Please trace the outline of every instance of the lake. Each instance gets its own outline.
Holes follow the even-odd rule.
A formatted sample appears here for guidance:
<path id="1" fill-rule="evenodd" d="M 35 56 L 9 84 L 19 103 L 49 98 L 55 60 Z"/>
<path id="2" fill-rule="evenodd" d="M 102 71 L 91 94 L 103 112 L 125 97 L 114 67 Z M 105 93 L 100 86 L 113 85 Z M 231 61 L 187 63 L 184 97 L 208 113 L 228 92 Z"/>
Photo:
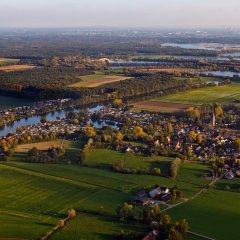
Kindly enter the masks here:
<path id="1" fill-rule="evenodd" d="M 217 51 L 219 51 L 229 49 L 240 50 L 240 45 L 230 44 L 212 43 L 166 43 L 161 45 L 164 47 L 177 47 L 185 49 L 206 50 Z"/>
<path id="2" fill-rule="evenodd" d="M 225 57 L 240 57 L 240 52 L 235 52 L 237 53 L 228 53 L 222 55 Z"/>
<path id="3" fill-rule="evenodd" d="M 205 75 L 211 74 L 215 76 L 220 76 L 229 77 L 233 77 L 234 75 L 238 75 L 240 78 L 240 74 L 239 72 L 225 71 L 206 71 L 208 72 L 203 72 L 203 74 L 207 74 Z"/>
<path id="4" fill-rule="evenodd" d="M 147 62 L 145 58 L 141 56 L 141 57 L 135 59 L 129 60 L 116 60 L 111 62 L 110 69 L 120 69 L 124 67 L 128 68 L 143 67 L 157 66 L 161 64 L 170 60 L 172 60 L 168 58 L 164 59 L 151 59 L 148 61 Z M 207 61 L 230 61 L 230 59 L 226 57 L 221 56 L 215 57 L 194 56 L 172 56 L 172 59 L 176 59 L 181 60 L 181 59 L 191 61 L 195 60 L 200 61 L 198 60 Z M 238 60 L 240 59 L 236 58 L 234 59 L 240 61 Z"/>
<path id="5" fill-rule="evenodd" d="M 74 109 L 72 110 L 63 110 L 51 112 L 47 114 L 40 116 L 34 116 L 23 119 L 16 121 L 15 121 L 0 128 L 0 136 L 5 136 L 9 133 L 11 132 L 15 132 L 19 127 L 23 126 L 32 125 L 40 123 L 41 119 L 45 116 L 49 121 L 53 121 L 58 119 L 65 118 L 65 113 L 70 111 L 74 112 L 78 112 L 82 110 L 80 109 Z M 99 128 L 103 127 L 104 126 L 109 126 L 109 125 L 115 128 L 118 127 L 118 123 L 113 121 L 103 120 L 98 120 L 94 121 L 90 120 L 90 122 L 94 127 Z M 90 112 L 96 112 L 102 109 L 104 105 L 96 105 L 98 106 L 88 108 L 86 109 Z"/>
<path id="6" fill-rule="evenodd" d="M 33 102 L 33 101 L 29 99 L 19 98 L 7 96 L 1 96 L 0 94 L 0 110 L 2 110 L 8 108 L 23 106 L 28 106 L 32 104 Z"/>

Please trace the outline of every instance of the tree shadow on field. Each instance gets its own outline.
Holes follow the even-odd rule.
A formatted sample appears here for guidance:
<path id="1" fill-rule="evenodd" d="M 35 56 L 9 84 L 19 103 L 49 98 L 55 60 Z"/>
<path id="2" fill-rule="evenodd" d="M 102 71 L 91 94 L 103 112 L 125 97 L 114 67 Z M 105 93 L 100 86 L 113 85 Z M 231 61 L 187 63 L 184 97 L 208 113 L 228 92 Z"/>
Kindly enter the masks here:
<path id="1" fill-rule="evenodd" d="M 161 174 L 163 177 L 167 177 L 169 176 L 170 164 L 171 166 L 171 161 L 170 161 L 157 160 L 153 162 L 150 165 L 150 167 L 151 169 L 156 168 L 160 168 L 161 172 Z"/>
<path id="2" fill-rule="evenodd" d="M 22 162 L 26 161 L 27 153 L 21 152 L 18 152 L 14 153 L 14 154 L 10 159 L 11 161 L 15 161 Z"/>
<path id="3" fill-rule="evenodd" d="M 48 223 L 44 223 L 42 222 L 43 223 L 38 222 L 36 222 L 37 225 L 44 226 L 52 227 L 56 225 Z"/>
<path id="4" fill-rule="evenodd" d="M 93 232 L 95 233 L 91 233 L 97 237 L 97 239 L 112 240 L 113 238 L 114 233 L 113 235 L 105 233 Z"/>
<path id="5" fill-rule="evenodd" d="M 66 214 L 62 214 L 57 212 L 45 212 L 40 214 L 43 215 L 50 217 L 48 216 L 53 217 L 55 217 L 61 219 L 62 218 L 66 218 L 67 213 L 66 211 Z"/>

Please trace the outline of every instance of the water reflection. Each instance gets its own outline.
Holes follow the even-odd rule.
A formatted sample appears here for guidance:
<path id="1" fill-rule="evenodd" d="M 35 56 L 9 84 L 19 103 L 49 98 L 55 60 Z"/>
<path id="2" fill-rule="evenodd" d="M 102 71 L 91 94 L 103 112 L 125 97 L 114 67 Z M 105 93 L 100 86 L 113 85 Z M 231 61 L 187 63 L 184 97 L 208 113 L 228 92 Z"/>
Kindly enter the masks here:
<path id="1" fill-rule="evenodd" d="M 62 110 L 51 112 L 45 115 L 39 116 L 34 116 L 15 121 L 11 123 L 4 125 L 6 126 L 1 126 L 0 131 L 0 136 L 5 136 L 10 132 L 14 132 L 18 129 L 17 128 L 28 125 L 32 125 L 40 123 L 41 119 L 44 117 L 46 117 L 49 121 L 53 121 L 59 119 L 65 118 L 65 113 L 70 111 L 71 112 L 78 112 L 82 110 L 83 109 L 71 109 L 73 110 L 68 109 L 66 110 Z M 97 105 L 97 106 L 88 108 L 86 109 L 90 112 L 93 112 L 101 110 L 103 107 L 103 105 Z M 98 123 L 92 122 L 95 127 L 100 127 L 108 125 L 105 121 L 100 122 L 102 123 Z"/>

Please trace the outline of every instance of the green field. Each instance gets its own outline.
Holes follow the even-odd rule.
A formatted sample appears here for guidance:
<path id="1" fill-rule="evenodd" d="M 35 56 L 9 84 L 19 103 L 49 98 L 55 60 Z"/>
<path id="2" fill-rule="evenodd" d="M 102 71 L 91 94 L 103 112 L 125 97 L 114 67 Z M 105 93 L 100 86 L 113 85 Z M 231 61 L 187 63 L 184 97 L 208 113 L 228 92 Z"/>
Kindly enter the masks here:
<path id="1" fill-rule="evenodd" d="M 215 190 L 210 190 L 193 200 L 185 204 L 172 209 L 168 212 L 174 219 L 178 219 L 179 217 L 188 219 L 190 225 L 191 231 L 199 233 L 214 238 L 218 240 L 233 240 L 240 239 L 240 233 L 238 229 L 239 225 L 240 209 L 239 202 L 240 204 L 240 194 L 223 191 Z"/>
<path id="2" fill-rule="evenodd" d="M 147 233 L 149 230 L 147 226 L 139 223 L 138 224 L 129 222 L 119 221 L 118 219 L 110 217 L 90 214 L 81 213 L 69 223 L 60 231 L 53 235 L 52 240 L 74 240 L 78 239 L 93 240 L 113 240 L 112 235 L 113 236 L 121 230 L 134 231 L 141 233 Z M 202 238 L 196 237 L 189 234 L 183 239 L 188 240 L 202 240 Z"/>
<path id="3" fill-rule="evenodd" d="M 101 71 L 96 71 L 94 74 L 82 76 L 81 77 L 80 76 L 81 80 L 85 81 L 94 79 L 103 78 L 101 77 L 105 76 L 105 72 Z"/>
<path id="4" fill-rule="evenodd" d="M 221 86 L 208 87 L 199 89 L 191 90 L 174 94 L 159 98 L 153 100 L 163 102 L 179 103 L 192 104 L 202 104 L 215 103 L 226 104 L 233 103 L 233 100 L 238 99 L 240 99 L 240 85 L 238 84 L 233 84 L 229 85 Z"/>
<path id="5" fill-rule="evenodd" d="M 129 231 L 134 231 L 146 233 L 148 230 L 147 226 L 140 224 L 136 224 L 136 222 L 122 222 L 118 219 L 111 217 L 97 215 L 80 213 L 77 217 L 70 222 L 66 227 L 54 235 L 51 239 L 56 240 L 75 240 L 79 239 L 94 240 L 112 240 L 114 235 L 118 233 L 122 229 Z"/>
<path id="6" fill-rule="evenodd" d="M 4 212 L 0 210 L 0 221 L 1 225 L 0 232 L 0 239 L 28 239 L 35 239 L 51 228 L 55 226 L 49 222 L 46 223 L 40 220 L 39 220 L 38 216 L 34 217 L 35 216 L 30 216 L 17 213 L 9 212 L 10 211 Z"/>
<path id="7" fill-rule="evenodd" d="M 101 150 L 91 150 L 88 160 L 91 164 L 91 167 L 82 167 L 77 165 L 67 164 L 32 164 L 21 162 L 25 153 L 21 155 L 17 154 L 8 162 L 0 165 L 0 211 L 1 215 L 0 220 L 0 225 L 7 226 L 4 228 L 0 228 L 0 237 L 11 238 L 15 238 L 34 239 L 40 236 L 45 232 L 51 229 L 57 224 L 59 219 L 63 219 L 68 209 L 73 208 L 80 212 L 80 215 L 66 226 L 61 232 L 56 234 L 55 239 L 76 239 L 80 234 L 84 234 L 84 239 L 109 239 L 110 235 L 122 229 L 139 229 L 139 226 L 134 226 L 129 223 L 127 225 L 115 219 L 115 210 L 117 205 L 124 202 L 129 201 L 135 196 L 136 192 L 147 186 L 157 184 L 168 187 L 172 187 L 177 186 L 183 193 L 184 197 L 188 198 L 194 195 L 203 187 L 210 182 L 203 177 L 209 170 L 208 165 L 204 165 L 189 163 L 185 163 L 180 167 L 179 175 L 176 180 L 159 176 L 123 174 L 113 172 L 104 165 L 109 165 L 118 158 L 121 159 L 125 157 L 126 166 L 135 168 L 136 166 L 143 167 L 151 165 L 154 158 L 147 158 L 131 156 L 125 156 L 126 154 L 101 149 Z M 66 145 L 69 157 L 75 156 L 78 145 L 76 142 L 67 142 Z M 169 163 L 170 158 L 155 158 L 161 161 L 156 164 Z M 82 215 L 82 211 L 99 213 L 101 215 Z M 187 239 L 197 239 L 189 236 Z M 16 221 L 18 225 L 16 228 Z"/>
<path id="8" fill-rule="evenodd" d="M 127 174 L 129 175 L 112 172 L 111 170 L 98 168 L 86 167 L 81 167 L 72 165 L 48 164 L 31 164 L 19 162 L 9 162 L 8 165 L 14 166 L 21 169 L 23 168 L 29 170 L 30 174 L 33 172 L 38 174 L 43 173 L 47 175 L 47 176 L 62 177 L 62 178 L 82 183 L 86 183 L 100 188 L 124 193 L 125 194 L 133 194 L 144 186 L 158 184 L 165 186 L 172 187 L 176 185 L 180 188 L 187 197 L 193 195 L 203 187 L 207 185 L 209 181 L 202 177 L 199 172 L 200 167 L 203 175 L 209 172 L 208 166 L 195 164 L 191 164 L 187 163 L 182 166 L 179 173 L 179 177 L 175 180 L 163 177 L 155 176 L 144 175 L 138 176 L 140 175 Z"/>
<path id="9" fill-rule="evenodd" d="M 172 160 L 174 160 L 173 158 L 161 157 L 147 157 L 137 156 L 133 154 L 129 153 L 123 153 L 119 151 L 115 151 L 106 149 L 92 149 L 88 154 L 85 162 L 86 162 L 87 165 L 94 167 L 111 168 L 112 164 L 120 160 L 123 162 L 123 166 L 126 168 L 133 169 L 160 168 L 162 173 L 162 175 L 166 176 L 168 175 L 168 171 Z"/>
<path id="10" fill-rule="evenodd" d="M 117 82 L 123 80 L 129 79 L 129 77 L 125 77 L 122 75 L 109 75 L 104 73 L 106 72 L 102 71 L 96 71 L 95 74 L 78 77 L 80 78 L 80 81 L 69 86 L 70 87 L 74 88 L 87 87 L 96 87 L 109 83 L 113 82 Z"/>
<path id="11" fill-rule="evenodd" d="M 0 165 L 0 178 L 1 182 L 0 191 L 0 211 L 9 218 L 10 215 L 12 219 L 9 219 L 8 230 L 0 228 L 0 236 L 13 238 L 20 237 L 28 239 L 32 239 L 37 237 L 41 234 L 52 228 L 56 225 L 59 219 L 63 218 L 69 208 L 73 208 L 78 210 L 93 211 L 98 211 L 103 208 L 106 214 L 113 215 L 118 204 L 131 199 L 131 194 L 118 189 L 121 183 L 127 188 L 129 183 L 123 181 L 117 185 L 116 179 L 112 187 L 107 184 L 107 180 L 112 180 L 110 178 L 101 183 L 95 179 L 94 184 L 90 181 L 86 182 L 76 175 L 80 176 L 82 172 L 75 172 L 77 175 L 71 174 L 71 169 L 61 169 L 61 166 L 57 166 L 62 170 L 67 172 L 67 174 L 58 174 L 61 176 L 56 176 L 44 173 L 43 169 L 51 169 L 53 173 L 57 171 L 54 165 L 49 166 L 45 166 L 39 171 L 30 171 L 23 168 L 28 166 L 26 164 L 16 167 L 4 166 Z M 25 231 L 19 232 L 12 218 L 15 214 L 19 218 L 18 223 L 19 228 L 23 223 L 23 230 L 28 225 L 33 227 Z M 36 232 L 34 225 L 40 226 Z M 0 225 L 4 222 L 3 218 Z"/>
<path id="12" fill-rule="evenodd" d="M 207 172 L 208 174 L 210 170 L 210 166 L 206 164 L 189 163 L 185 163 L 180 166 L 180 170 L 178 176 L 177 175 L 177 180 L 180 182 L 184 182 L 193 184 L 201 186 L 206 186 L 209 182 L 209 180 L 203 177 Z"/>
<path id="13" fill-rule="evenodd" d="M 19 61 L 16 59 L 10 59 L 4 58 L 0 58 L 0 66 L 11 65 L 15 64 L 15 63 Z"/>
<path id="14" fill-rule="evenodd" d="M 224 190 L 228 190 L 236 192 L 240 192 L 240 179 L 226 180 L 228 179 L 223 179 L 219 180 L 215 185 L 215 188 L 218 189 Z"/>

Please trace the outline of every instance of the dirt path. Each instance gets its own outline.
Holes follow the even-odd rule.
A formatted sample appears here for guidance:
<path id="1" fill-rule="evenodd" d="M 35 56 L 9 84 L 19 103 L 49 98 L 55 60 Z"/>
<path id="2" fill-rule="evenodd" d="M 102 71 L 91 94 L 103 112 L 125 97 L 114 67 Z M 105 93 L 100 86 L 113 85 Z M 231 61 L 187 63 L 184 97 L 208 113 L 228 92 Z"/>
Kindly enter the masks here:
<path id="1" fill-rule="evenodd" d="M 182 201 L 182 202 L 172 205 L 167 208 L 161 211 L 164 212 L 168 211 L 168 210 L 176 207 L 183 204 L 195 199 L 197 197 L 203 193 L 203 192 L 207 192 L 209 188 L 203 187 L 200 191 L 195 194 L 195 195 L 188 199 L 187 198 Z M 194 232 L 188 231 L 188 233 L 199 237 L 202 238 L 210 240 L 217 240 L 215 239 L 210 237 Z M 208 186 L 210 187 L 212 186 L 226 174 L 227 172 L 223 174 L 218 178 L 215 178 L 214 180 L 210 182 Z"/>
<path id="2" fill-rule="evenodd" d="M 205 239 L 212 240 L 217 240 L 215 239 L 210 237 L 200 234 L 190 231 L 186 232 L 188 233 L 195 236 Z"/>

